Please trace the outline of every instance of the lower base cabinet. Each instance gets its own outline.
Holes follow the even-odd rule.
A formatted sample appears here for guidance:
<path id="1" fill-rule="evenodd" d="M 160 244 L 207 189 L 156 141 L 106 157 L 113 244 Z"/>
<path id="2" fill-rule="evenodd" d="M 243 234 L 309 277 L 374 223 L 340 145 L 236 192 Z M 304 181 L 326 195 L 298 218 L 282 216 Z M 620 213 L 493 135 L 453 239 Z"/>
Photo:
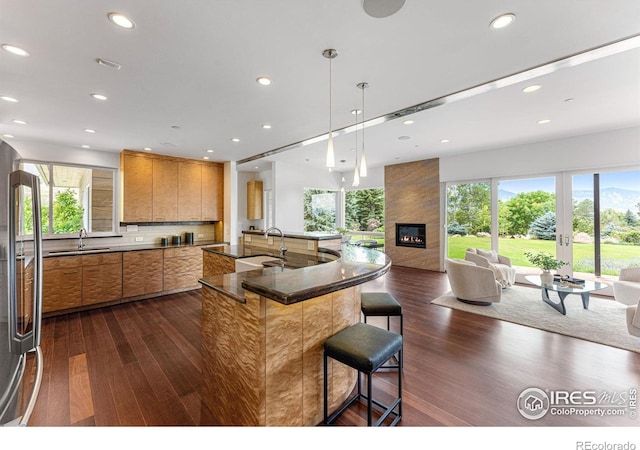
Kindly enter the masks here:
<path id="1" fill-rule="evenodd" d="M 127 299 L 147 298 L 178 290 L 196 289 L 200 287 L 198 281 L 203 275 L 203 252 L 201 246 L 186 246 L 173 248 L 126 251 L 74 256 L 60 256 L 43 258 L 43 313 L 58 313 Z"/>
<path id="2" fill-rule="evenodd" d="M 55 311 L 78 307 L 82 306 L 82 257 L 78 256 L 63 256 L 65 257 L 47 258 L 43 259 L 43 313 L 47 313 Z"/>

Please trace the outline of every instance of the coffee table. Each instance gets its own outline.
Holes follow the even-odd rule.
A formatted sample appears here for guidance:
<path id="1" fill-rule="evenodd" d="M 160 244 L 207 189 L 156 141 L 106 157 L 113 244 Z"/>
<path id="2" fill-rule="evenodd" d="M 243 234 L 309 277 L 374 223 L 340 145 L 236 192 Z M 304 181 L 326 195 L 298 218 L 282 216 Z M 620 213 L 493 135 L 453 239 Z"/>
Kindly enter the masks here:
<path id="1" fill-rule="evenodd" d="M 562 285 L 560 281 L 554 281 L 551 285 L 542 283 L 539 275 L 526 275 L 525 279 L 541 288 L 542 300 L 564 315 L 566 315 L 566 308 L 563 300 L 570 294 L 578 294 L 581 296 L 584 309 L 588 309 L 590 292 L 596 291 L 608 287 L 608 284 L 586 280 L 584 286 L 577 287 L 565 285 Z M 552 301 L 549 296 L 549 291 L 556 291 L 561 302 L 557 303 Z"/>

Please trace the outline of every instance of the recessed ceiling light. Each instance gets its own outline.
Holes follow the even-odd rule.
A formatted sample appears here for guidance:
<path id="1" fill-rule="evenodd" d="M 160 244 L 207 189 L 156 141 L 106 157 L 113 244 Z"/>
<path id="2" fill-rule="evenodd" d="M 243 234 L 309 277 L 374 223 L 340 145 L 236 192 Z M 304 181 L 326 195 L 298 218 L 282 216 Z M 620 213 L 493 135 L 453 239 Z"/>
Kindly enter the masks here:
<path id="1" fill-rule="evenodd" d="M 439 142 L 444 143 L 448 143 L 451 141 L 448 139 L 443 139 Z"/>
<path id="2" fill-rule="evenodd" d="M 3 134 L 3 137 L 8 138 L 14 138 L 14 135 L 8 134 Z"/>
<path id="3" fill-rule="evenodd" d="M 208 160 L 210 158 L 208 156 L 204 156 L 203 158 L 204 160 Z"/>
<path id="4" fill-rule="evenodd" d="M 112 12 L 108 14 L 109 20 L 115 24 L 123 28 L 128 29 L 132 29 L 136 26 L 132 19 L 120 13 Z"/>
<path id="5" fill-rule="evenodd" d="M 263 124 L 262 127 L 264 129 L 270 129 L 273 127 L 269 124 Z"/>
<path id="6" fill-rule="evenodd" d="M 4 100 L 4 101 L 16 103 L 18 102 L 18 100 L 12 97 L 6 96 L 0 96 L 0 99 Z"/>
<path id="7" fill-rule="evenodd" d="M 85 132 L 90 133 L 95 133 L 96 131 L 97 130 L 89 129 L 84 129 Z"/>
<path id="8" fill-rule="evenodd" d="M 151 151 L 152 149 L 148 147 L 145 147 L 144 150 L 147 151 Z"/>
<path id="9" fill-rule="evenodd" d="M 499 16 L 492 20 L 489 26 L 494 29 L 499 29 L 504 28 L 508 26 L 515 21 L 516 17 L 514 13 L 507 13 Z"/>
<path id="10" fill-rule="evenodd" d="M 404 121 L 403 124 L 408 125 L 413 124 L 414 122 L 414 121 L 409 119 L 409 120 Z"/>
<path id="11" fill-rule="evenodd" d="M 21 125 L 26 125 L 27 123 L 27 122 L 22 120 L 16 119 L 15 119 L 11 121 L 13 122 L 13 123 Z"/>
<path id="12" fill-rule="evenodd" d="M 259 169 L 259 166 L 256 166 L 253 168 L 258 169 Z"/>
<path id="13" fill-rule="evenodd" d="M 398 140 L 409 140 L 410 138 L 410 136 L 400 136 L 399 135 Z"/>
<path id="14" fill-rule="evenodd" d="M 534 92 L 540 89 L 542 87 L 539 85 L 530 85 L 532 86 L 528 86 L 523 89 L 522 90 L 523 93 L 529 93 Z"/>
<path id="15" fill-rule="evenodd" d="M 267 86 L 271 84 L 273 82 L 267 77 L 258 77 L 256 80 L 257 83 L 263 86 Z"/>
<path id="16" fill-rule="evenodd" d="M 543 125 L 541 124 L 547 124 L 551 122 L 551 120 L 549 119 L 542 119 L 544 120 L 540 120 L 536 123 Z"/>
<path id="17" fill-rule="evenodd" d="M 106 101 L 107 99 L 108 98 L 104 95 L 96 93 L 93 93 L 89 95 L 94 98 L 94 99 L 102 101 Z"/>
<path id="18" fill-rule="evenodd" d="M 2 44 L 2 48 L 6 51 L 19 56 L 30 56 L 29 52 L 23 49 L 13 45 L 7 44 Z"/>
<path id="19" fill-rule="evenodd" d="M 234 142 L 240 142 L 240 139 L 238 138 L 231 138 L 231 141 Z"/>
<path id="20" fill-rule="evenodd" d="M 360 114 L 361 112 L 361 110 L 357 109 L 353 109 L 355 110 L 351 110 L 351 114 L 356 115 Z"/>
<path id="21" fill-rule="evenodd" d="M 91 147 L 88 145 L 82 145 L 81 147 L 85 149 L 89 149 Z"/>
<path id="22" fill-rule="evenodd" d="M 209 149 L 208 148 L 207 153 L 214 153 L 214 150 L 213 149 Z"/>

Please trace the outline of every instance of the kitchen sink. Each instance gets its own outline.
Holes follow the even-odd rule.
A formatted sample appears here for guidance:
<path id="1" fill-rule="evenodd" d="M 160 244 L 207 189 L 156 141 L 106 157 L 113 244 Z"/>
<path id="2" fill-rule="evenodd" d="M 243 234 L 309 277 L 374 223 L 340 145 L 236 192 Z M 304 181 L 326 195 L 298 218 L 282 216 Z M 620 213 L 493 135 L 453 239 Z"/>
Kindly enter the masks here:
<path id="1" fill-rule="evenodd" d="M 111 248 L 103 247 L 101 248 L 85 248 L 80 250 L 78 249 L 51 250 L 46 253 L 50 254 L 67 254 L 71 255 L 96 253 L 107 252 L 111 251 Z"/>
<path id="2" fill-rule="evenodd" d="M 263 263 L 267 261 L 277 263 L 281 262 L 280 258 L 264 255 L 251 257 L 241 258 L 236 259 L 235 266 L 236 272 L 241 272 L 245 271 L 261 269 L 264 267 Z"/>

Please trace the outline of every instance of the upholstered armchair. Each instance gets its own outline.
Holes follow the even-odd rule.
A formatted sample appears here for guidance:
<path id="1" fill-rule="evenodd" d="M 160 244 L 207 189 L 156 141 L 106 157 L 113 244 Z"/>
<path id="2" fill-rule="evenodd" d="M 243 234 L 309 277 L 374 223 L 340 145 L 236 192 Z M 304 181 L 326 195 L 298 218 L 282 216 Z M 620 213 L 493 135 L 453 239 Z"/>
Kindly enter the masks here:
<path id="1" fill-rule="evenodd" d="M 465 254 L 465 260 L 475 263 L 476 265 L 490 269 L 494 272 L 495 278 L 501 285 L 504 288 L 511 286 L 515 283 L 516 269 L 512 267 L 510 258 L 499 254 L 494 250 L 487 251 L 487 250 L 472 248 L 468 248 Z"/>
<path id="2" fill-rule="evenodd" d="M 640 298 L 638 304 L 627 307 L 626 315 L 628 332 L 634 336 L 640 337 Z"/>
<path id="3" fill-rule="evenodd" d="M 456 260 L 446 258 L 444 264 L 451 288 L 452 293 L 462 302 L 486 306 L 496 302 L 500 302 L 501 298 L 502 286 L 496 279 L 494 273 L 491 269 L 479 266 L 470 261 Z"/>
<path id="4" fill-rule="evenodd" d="M 637 305 L 640 298 L 640 267 L 629 267 L 621 269 L 618 281 L 613 282 L 614 296 L 615 300 L 627 305 Z"/>

